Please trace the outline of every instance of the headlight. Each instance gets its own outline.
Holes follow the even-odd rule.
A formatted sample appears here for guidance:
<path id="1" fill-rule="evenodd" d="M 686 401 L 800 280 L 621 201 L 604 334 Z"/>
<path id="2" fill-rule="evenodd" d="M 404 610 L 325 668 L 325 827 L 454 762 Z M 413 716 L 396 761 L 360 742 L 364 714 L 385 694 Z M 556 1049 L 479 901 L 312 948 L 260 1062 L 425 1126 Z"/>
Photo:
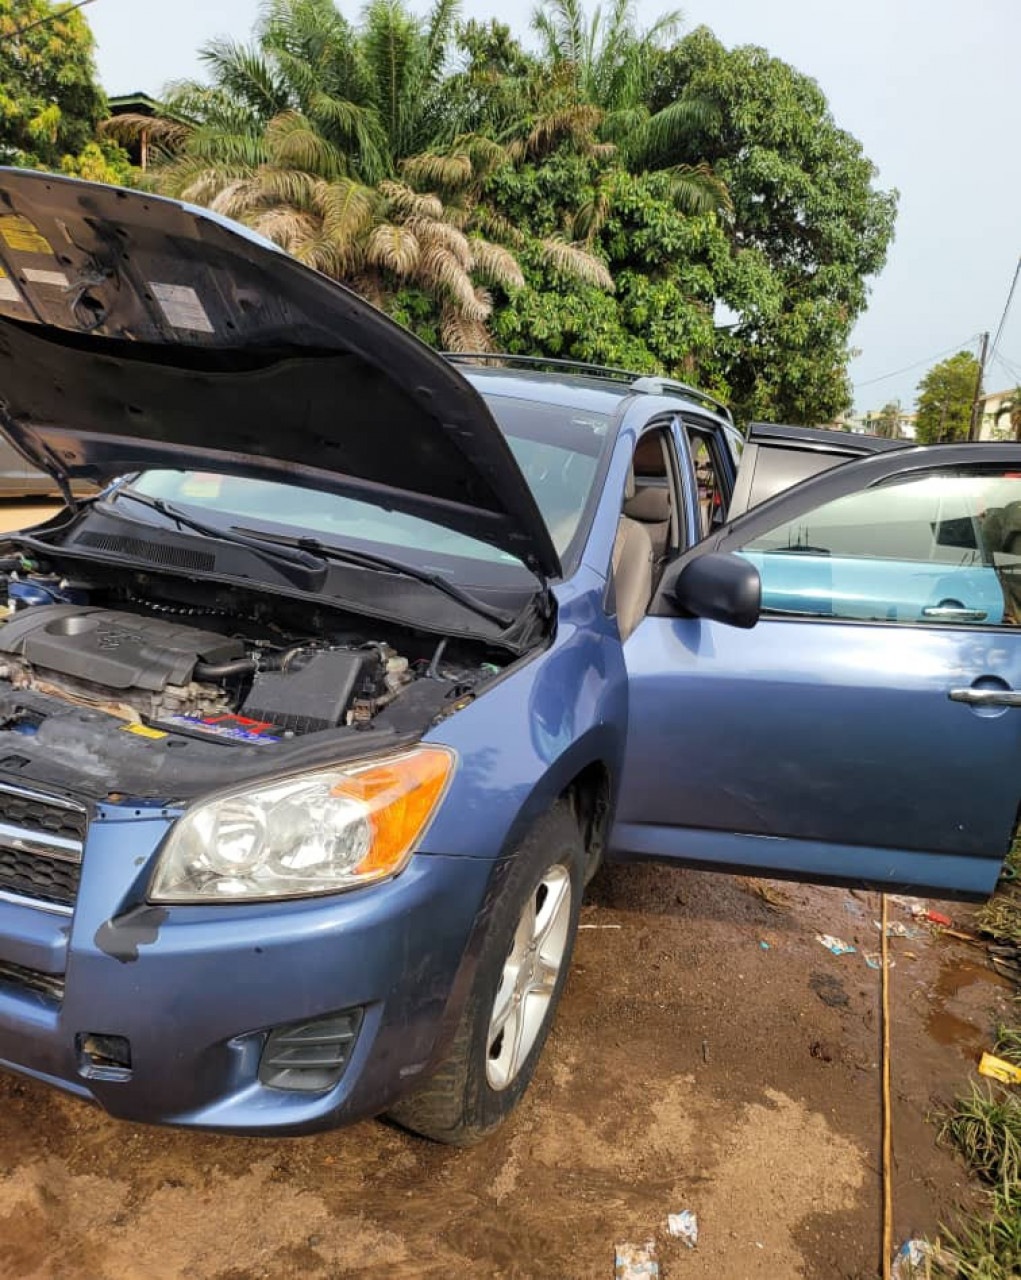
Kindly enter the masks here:
<path id="1" fill-rule="evenodd" d="M 300 897 L 342 891 L 395 875 L 403 868 L 441 799 L 454 767 L 454 754 L 441 747 L 421 747 L 400 755 L 304 774 L 232 793 L 194 806 L 176 822 L 161 853 L 149 893 L 152 902 L 198 902 Z"/>

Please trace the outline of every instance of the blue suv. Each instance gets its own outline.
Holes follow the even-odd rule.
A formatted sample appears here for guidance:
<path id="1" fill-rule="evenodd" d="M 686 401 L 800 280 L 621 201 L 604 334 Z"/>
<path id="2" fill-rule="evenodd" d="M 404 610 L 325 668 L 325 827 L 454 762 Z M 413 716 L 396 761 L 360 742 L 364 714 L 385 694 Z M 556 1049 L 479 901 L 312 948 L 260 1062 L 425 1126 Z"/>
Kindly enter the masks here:
<path id="1" fill-rule="evenodd" d="M 1021 446 L 867 447 L 821 432 L 762 428 L 747 441 L 713 399 L 669 381 L 491 356 L 442 358 L 343 288 L 215 214 L 137 193 L 9 169 L 0 173 L 0 425 L 9 442 L 66 495 L 59 515 L 0 544 L 7 608 L 0 630 L 0 1064 L 99 1103 L 117 1117 L 243 1133 L 306 1133 L 384 1112 L 423 1135 L 459 1145 L 479 1140 L 508 1114 L 532 1077 L 567 976 L 584 886 L 603 860 L 643 859 L 947 896 L 980 897 L 991 891 L 1018 817 L 1021 695 Z"/>

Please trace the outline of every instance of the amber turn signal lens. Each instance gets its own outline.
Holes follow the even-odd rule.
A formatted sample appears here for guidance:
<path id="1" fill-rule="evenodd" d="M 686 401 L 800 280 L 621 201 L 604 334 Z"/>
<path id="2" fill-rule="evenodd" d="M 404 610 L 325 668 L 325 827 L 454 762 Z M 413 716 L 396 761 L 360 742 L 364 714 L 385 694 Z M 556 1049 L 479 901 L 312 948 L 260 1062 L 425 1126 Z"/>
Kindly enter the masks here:
<path id="1" fill-rule="evenodd" d="M 454 767 L 454 757 L 448 750 L 437 747 L 421 747 L 412 752 L 352 773 L 332 788 L 331 794 L 358 802 L 363 808 L 371 833 L 369 850 L 351 873 L 357 878 L 374 879 L 398 871 L 424 831 L 443 794 Z"/>

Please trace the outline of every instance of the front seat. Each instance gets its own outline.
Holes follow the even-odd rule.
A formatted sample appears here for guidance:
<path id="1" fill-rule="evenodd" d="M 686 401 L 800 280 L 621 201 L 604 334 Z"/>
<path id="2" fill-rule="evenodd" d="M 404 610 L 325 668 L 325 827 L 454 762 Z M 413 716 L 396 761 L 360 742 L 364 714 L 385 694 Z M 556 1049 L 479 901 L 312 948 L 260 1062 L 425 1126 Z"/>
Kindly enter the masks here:
<path id="1" fill-rule="evenodd" d="M 670 530 L 671 514 L 671 497 L 669 488 L 644 485 L 637 489 L 633 496 L 626 500 L 623 508 L 625 516 L 645 526 L 652 542 L 654 556 L 657 561 L 662 559 L 666 553 Z"/>
<path id="2" fill-rule="evenodd" d="M 612 567 L 618 628 L 622 642 L 628 637 L 644 616 L 651 599 L 654 580 L 654 549 L 647 525 L 623 513 L 619 521 L 612 556 Z M 635 484 L 633 473 L 629 477 L 625 496 L 624 511 L 635 496 Z"/>

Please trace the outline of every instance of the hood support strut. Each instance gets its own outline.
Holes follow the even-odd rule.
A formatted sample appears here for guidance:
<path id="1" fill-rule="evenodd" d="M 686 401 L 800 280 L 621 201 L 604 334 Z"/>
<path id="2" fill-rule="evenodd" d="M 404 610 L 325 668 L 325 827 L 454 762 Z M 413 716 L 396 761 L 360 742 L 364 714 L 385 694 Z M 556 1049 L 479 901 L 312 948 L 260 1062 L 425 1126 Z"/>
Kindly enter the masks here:
<path id="1" fill-rule="evenodd" d="M 20 429 L 15 419 L 11 417 L 6 405 L 0 400 L 0 428 L 18 451 L 32 466 L 45 472 L 54 480 L 68 509 L 73 513 L 78 511 L 79 505 L 72 491 L 70 481 L 64 470 L 51 455 L 49 450 L 44 445 L 37 450 L 32 448 L 26 443 L 24 434 Z"/>

